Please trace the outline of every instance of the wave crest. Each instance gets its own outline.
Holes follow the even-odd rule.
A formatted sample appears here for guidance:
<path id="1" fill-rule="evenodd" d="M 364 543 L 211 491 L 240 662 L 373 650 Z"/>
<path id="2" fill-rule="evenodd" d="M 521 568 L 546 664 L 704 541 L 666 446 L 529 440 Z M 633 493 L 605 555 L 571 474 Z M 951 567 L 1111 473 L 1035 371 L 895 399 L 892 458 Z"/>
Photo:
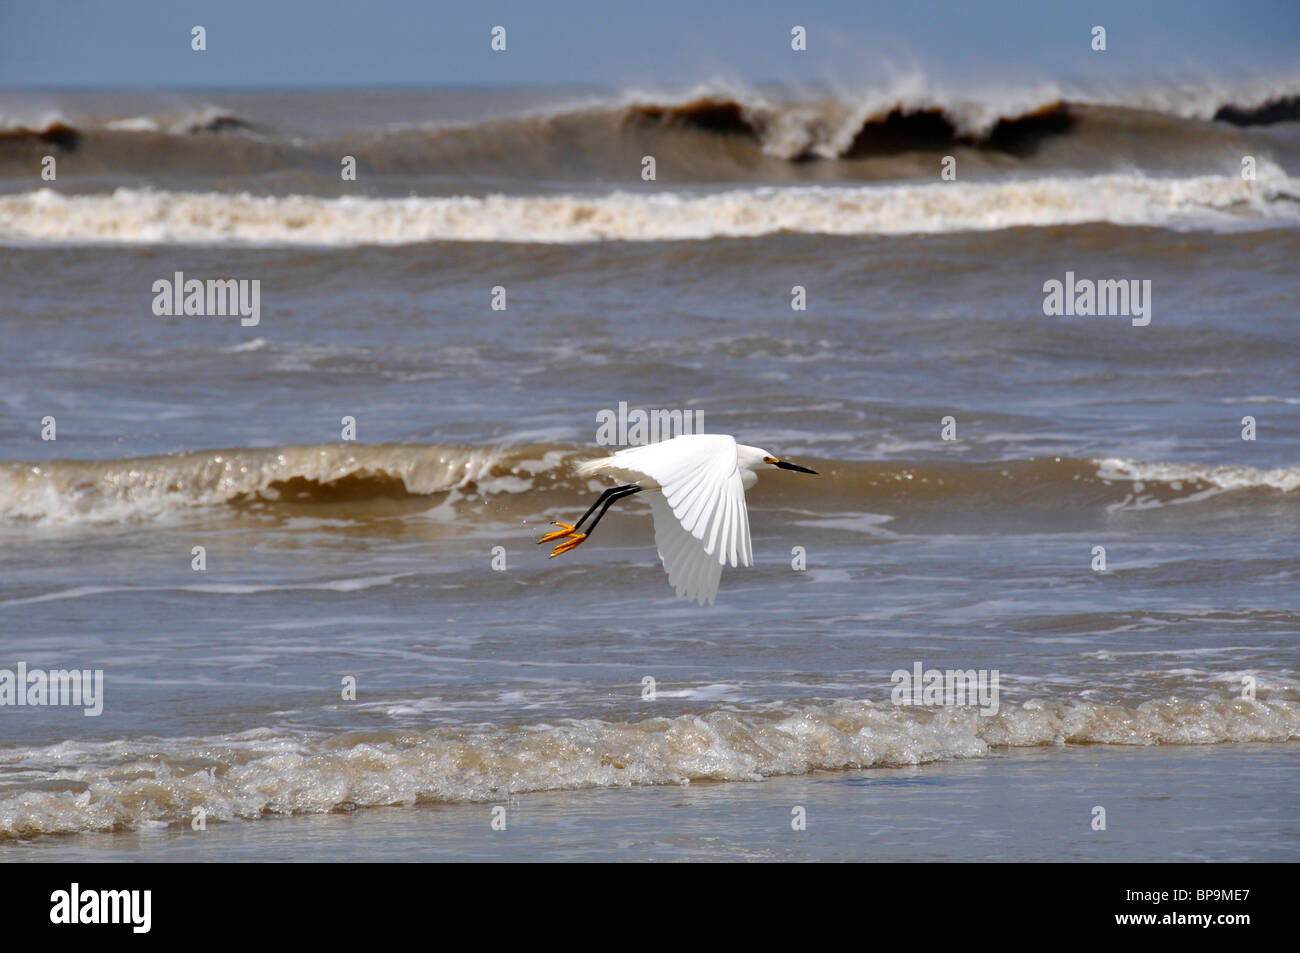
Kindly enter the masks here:
<path id="1" fill-rule="evenodd" d="M 241 448 L 109 461 L 54 461 L 46 464 L 0 463 L 0 523 L 97 524 L 162 519 L 196 507 L 264 502 L 323 503 L 438 494 L 479 483 L 488 488 L 502 452 L 489 448 L 422 446 L 390 444 L 349 447 L 342 445 L 291 446 L 265 449 Z"/>
<path id="2" fill-rule="evenodd" d="M 16 242 L 107 243 L 181 243 L 328 246 L 417 244 L 436 241 L 566 243 L 609 241 L 663 241 L 753 237 L 783 232 L 842 235 L 926 234 L 1095 223 L 1176 228 L 1230 228 L 1300 225 L 1300 182 L 1262 162 L 1258 182 L 1248 182 L 1235 175 L 1162 178 L 1125 174 L 1077 178 L 855 187 L 744 188 L 706 194 L 616 192 L 604 195 L 506 196 L 395 199 L 279 197 L 119 189 L 110 195 L 66 196 L 47 189 L 0 198 L 0 239 Z"/>
<path id="3" fill-rule="evenodd" d="M 604 451 L 557 444 L 537 444 L 509 447 L 403 444 L 315 445 L 199 451 L 163 456 L 99 461 L 59 460 L 41 464 L 0 463 L 0 526 L 133 523 L 165 519 L 204 507 L 312 505 L 339 511 L 380 501 L 407 501 L 422 508 L 448 500 L 498 498 L 498 511 L 538 512 L 559 497 L 568 502 L 586 492 L 590 481 L 576 473 L 573 463 Z M 1153 507 L 1203 501 L 1227 493 L 1277 494 L 1300 490 L 1300 467 L 1270 469 L 1108 459 L 1096 461 L 1062 458 L 963 463 L 838 461 L 809 458 L 807 462 L 834 478 L 823 486 L 792 483 L 772 487 L 768 493 L 799 507 L 821 503 L 853 508 L 870 499 L 872 508 L 953 507 L 981 509 L 1071 506 L 1078 510 L 1138 505 Z"/>
<path id="4" fill-rule="evenodd" d="M 38 785 L 0 793 L 0 839 L 93 830 L 110 831 L 186 822 L 200 806 L 211 820 L 256 819 L 268 814 L 304 814 L 439 801 L 488 801 L 526 792 L 703 781 L 750 781 L 767 777 L 983 757 L 993 748 L 1083 744 L 1147 745 L 1281 742 L 1300 737 L 1300 706 L 1291 701 L 1183 700 L 1173 698 L 1131 706 L 1032 701 L 986 718 L 968 707 L 921 711 L 854 701 L 758 714 L 721 710 L 627 723 L 586 720 L 563 725 L 378 732 L 310 740 L 263 729 L 228 738 L 61 744 L 46 749 L 12 749 L 0 755 L 0 765 L 22 763 L 27 776 L 42 776 Z"/>

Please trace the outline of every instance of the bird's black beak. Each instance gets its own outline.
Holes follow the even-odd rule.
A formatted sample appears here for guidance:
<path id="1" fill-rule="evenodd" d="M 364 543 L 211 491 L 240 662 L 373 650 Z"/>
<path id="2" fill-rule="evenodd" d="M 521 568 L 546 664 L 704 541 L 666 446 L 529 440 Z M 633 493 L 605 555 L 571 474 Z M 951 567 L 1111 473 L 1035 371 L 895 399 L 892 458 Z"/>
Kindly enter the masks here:
<path id="1" fill-rule="evenodd" d="M 819 475 L 817 471 L 808 468 L 784 461 L 778 459 L 773 464 L 779 468 L 808 474 Z"/>

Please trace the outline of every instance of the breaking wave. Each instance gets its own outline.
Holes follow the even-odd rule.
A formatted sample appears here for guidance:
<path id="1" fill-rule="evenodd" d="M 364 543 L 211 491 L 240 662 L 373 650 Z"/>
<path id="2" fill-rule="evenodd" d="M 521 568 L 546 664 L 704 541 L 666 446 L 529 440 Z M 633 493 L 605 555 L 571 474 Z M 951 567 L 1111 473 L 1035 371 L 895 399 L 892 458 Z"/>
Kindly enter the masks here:
<path id="1" fill-rule="evenodd" d="M 349 445 L 328 444 L 269 448 L 240 448 L 104 461 L 60 460 L 39 464 L 12 462 L 0 464 L 0 526 L 129 524 L 174 518 L 199 508 L 304 506 L 361 516 L 377 501 L 408 508 L 428 508 L 431 502 L 493 499 L 497 515 L 534 513 L 558 500 L 568 502 L 589 489 L 589 480 L 574 473 L 574 464 L 603 452 L 556 443 L 506 447 L 404 444 Z M 1014 507 L 1101 509 L 1135 505 L 1150 507 L 1198 503 L 1229 493 L 1238 499 L 1255 493 L 1266 501 L 1300 489 L 1300 467 L 1266 469 L 1113 459 L 1047 458 L 976 463 L 835 461 L 809 458 L 806 462 L 834 478 L 819 486 L 789 482 L 771 490 L 786 505 L 811 508 L 829 503 L 849 505 L 870 499 L 873 507 Z"/>
<path id="2" fill-rule="evenodd" d="M 245 194 L 154 192 L 121 188 L 108 195 L 66 196 L 47 189 L 0 198 L 0 239 L 15 242 L 109 243 L 171 243 L 336 246 L 454 241 L 557 243 L 694 240 L 787 233 L 853 235 L 957 232 L 1094 223 L 1179 228 L 1291 227 L 1300 222 L 1300 181 L 1266 166 L 1255 183 L 1233 175 L 1162 179 L 1130 174 L 1078 178 L 851 187 L 814 186 L 741 188 L 718 192 L 618 192 L 600 195 L 509 196 L 385 199 L 370 198 L 262 197 Z"/>
<path id="3" fill-rule="evenodd" d="M 178 113 L 76 120 L 72 120 L 56 113 L 34 119 L 0 118 L 0 143 L 30 140 L 55 145 L 70 151 L 76 149 L 88 133 L 120 133 L 125 135 L 148 133 L 176 137 L 228 132 L 253 130 L 255 125 L 225 110 L 213 106 L 197 110 Z"/>
<path id="4" fill-rule="evenodd" d="M 313 737 L 262 728 L 227 737 L 103 742 L 63 742 L 49 747 L 0 749 L 0 776 L 21 774 L 0 790 L 0 839 L 85 831 L 116 831 L 189 822 L 195 807 L 219 821 L 425 803 L 499 800 L 523 792 L 713 781 L 753 781 L 768 777 L 984 757 L 994 748 L 1080 744 L 1148 745 L 1286 741 L 1300 737 L 1300 704 L 1272 698 L 1255 701 L 1166 699 L 1133 706 L 1033 700 L 986 717 L 973 708 L 909 709 L 856 700 L 755 714 L 721 709 L 627 723 L 580 720 L 562 724 L 371 732 Z"/>
<path id="5" fill-rule="evenodd" d="M 338 156 L 355 155 L 364 179 L 461 176 L 511 182 L 617 182 L 635 178 L 641 155 L 655 154 L 665 182 L 792 181 L 838 177 L 875 180 L 935 177 L 935 157 L 956 151 L 967 170 L 1002 172 L 1032 158 L 1034 171 L 1086 173 L 1138 167 L 1149 172 L 1209 171 L 1215 158 L 1240 157 L 1247 130 L 1300 119 L 1300 76 L 1226 84 L 1193 83 L 1085 89 L 1044 82 L 975 90 L 942 88 L 923 77 L 903 77 L 881 86 L 829 91 L 763 91 L 718 82 L 672 92 L 632 90 L 474 121 L 389 122 L 349 132 L 292 133 L 216 105 L 138 115 L 71 116 L 58 111 L 0 117 L 0 177 L 26 178 L 34 156 L 53 147 L 76 155 L 80 173 L 187 181 L 192 174 L 211 177 L 229 187 L 242 176 L 278 176 L 295 168 L 321 189 L 338 189 Z"/>

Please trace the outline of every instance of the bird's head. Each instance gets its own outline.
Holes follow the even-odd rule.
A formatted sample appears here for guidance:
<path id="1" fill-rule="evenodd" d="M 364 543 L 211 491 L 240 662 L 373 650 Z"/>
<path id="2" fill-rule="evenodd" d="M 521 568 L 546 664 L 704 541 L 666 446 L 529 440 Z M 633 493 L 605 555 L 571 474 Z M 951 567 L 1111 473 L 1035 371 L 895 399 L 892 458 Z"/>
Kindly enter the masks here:
<path id="1" fill-rule="evenodd" d="M 738 449 L 741 466 L 752 470 L 756 470 L 765 465 L 787 470 L 817 475 L 817 471 L 783 460 L 763 449 L 740 445 Z"/>
<path id="2" fill-rule="evenodd" d="M 768 455 L 764 457 L 763 462 L 777 468 L 816 475 L 818 475 L 817 471 Z"/>

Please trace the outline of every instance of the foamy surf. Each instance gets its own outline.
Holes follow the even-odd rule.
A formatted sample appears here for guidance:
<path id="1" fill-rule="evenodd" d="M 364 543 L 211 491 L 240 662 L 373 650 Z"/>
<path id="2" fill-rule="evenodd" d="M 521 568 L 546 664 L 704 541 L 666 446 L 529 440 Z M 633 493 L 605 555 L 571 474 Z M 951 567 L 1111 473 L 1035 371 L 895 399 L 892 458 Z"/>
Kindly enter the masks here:
<path id="1" fill-rule="evenodd" d="M 474 483 L 489 485 L 494 466 L 503 452 L 493 448 L 405 445 L 389 444 L 349 448 L 341 445 L 290 446 L 274 448 L 241 448 L 109 461 L 54 461 L 44 464 L 0 463 L 0 522 L 64 525 L 150 521 L 162 519 L 199 507 L 245 502 L 380 496 L 392 493 L 426 495 L 450 491 Z"/>
<path id="2" fill-rule="evenodd" d="M 0 463 L 0 527 L 137 525 L 179 518 L 213 507 L 311 504 L 321 512 L 367 518 L 366 504 L 377 500 L 414 501 L 416 506 L 493 499 L 492 518 L 536 515 L 550 505 L 569 505 L 589 492 L 590 482 L 574 465 L 599 453 L 575 445 L 535 444 L 500 447 L 448 444 L 319 444 L 265 448 L 235 448 L 113 460 L 56 460 L 43 463 Z M 1147 507 L 1200 502 L 1222 494 L 1260 492 L 1264 501 L 1300 489 L 1300 467 L 1259 468 L 1118 459 L 1037 458 L 1001 461 L 941 462 L 813 461 L 836 478 L 830 486 L 780 486 L 786 503 L 820 515 L 805 525 L 834 526 L 877 534 L 889 515 L 860 512 L 865 500 L 891 514 L 926 506 L 987 510 L 1039 503 L 1054 509 L 1068 503 L 1076 510 L 1132 506 L 1136 497 Z"/>
<path id="3" fill-rule="evenodd" d="M 779 232 L 840 235 L 928 234 L 1099 223 L 1133 226 L 1226 229 L 1300 224 L 1300 182 L 1263 163 L 1258 182 L 1243 181 L 1238 174 L 1159 179 L 1129 174 L 991 182 L 965 182 L 853 187 L 759 187 L 710 192 L 611 193 L 603 195 L 507 196 L 387 199 L 369 198 L 266 197 L 243 194 L 156 192 L 121 188 L 108 195 L 65 195 L 46 189 L 0 198 L 0 240 L 21 242 L 156 244 L 161 243 L 333 246 L 458 242 L 574 243 L 608 241 L 665 241 L 755 237 Z"/>
<path id="4" fill-rule="evenodd" d="M 1108 457 L 1098 461 L 1098 477 L 1104 480 L 1116 480 L 1131 481 L 1140 491 L 1146 483 L 1166 484 L 1178 490 L 1185 485 L 1195 485 L 1222 490 L 1238 490 L 1265 488 L 1289 492 L 1300 488 L 1300 467 L 1285 467 L 1262 469 L 1245 466 L 1206 466 L 1182 463 L 1146 462 Z"/>
<path id="5" fill-rule="evenodd" d="M 27 838 L 43 834 L 126 830 L 188 822 L 197 807 L 213 822 L 447 801 L 490 801 L 528 792 L 712 781 L 756 781 L 769 777 L 985 757 L 996 748 L 1080 744 L 1137 745 L 1199 745 L 1234 742 L 1283 742 L 1300 736 L 1300 705 L 1288 700 L 1181 700 L 1173 698 L 1131 706 L 1033 700 L 986 718 L 973 709 L 949 708 L 920 711 L 856 700 L 759 714 L 722 710 L 625 723 L 584 720 L 562 724 L 427 731 L 386 731 L 312 738 L 262 728 L 230 737 L 102 742 L 66 742 L 43 747 L 0 750 L 0 770 L 11 777 L 0 796 L 0 838 Z"/>

